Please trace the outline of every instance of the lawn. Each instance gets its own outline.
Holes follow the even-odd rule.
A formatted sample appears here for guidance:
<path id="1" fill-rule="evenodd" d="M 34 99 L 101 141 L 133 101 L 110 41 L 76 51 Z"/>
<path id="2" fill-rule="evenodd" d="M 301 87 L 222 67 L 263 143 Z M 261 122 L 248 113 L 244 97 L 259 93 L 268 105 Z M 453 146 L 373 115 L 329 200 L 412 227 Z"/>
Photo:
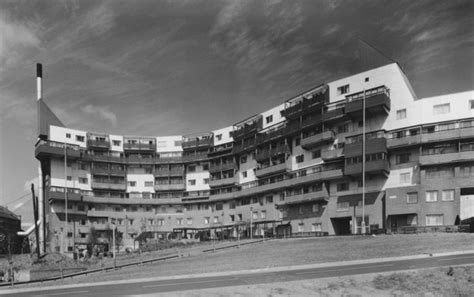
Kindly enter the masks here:
<path id="1" fill-rule="evenodd" d="M 91 275 L 63 281 L 64 284 L 124 279 L 153 277 L 188 274 L 241 270 L 293 265 L 364 259 L 402 256 L 442 252 L 470 250 L 474 249 L 474 234 L 464 233 L 427 233 L 425 234 L 365 236 L 330 237 L 299 239 L 290 239 L 272 240 L 262 243 L 218 251 L 214 253 L 199 254 L 174 260 L 136 267 L 125 268 L 117 271 Z"/>

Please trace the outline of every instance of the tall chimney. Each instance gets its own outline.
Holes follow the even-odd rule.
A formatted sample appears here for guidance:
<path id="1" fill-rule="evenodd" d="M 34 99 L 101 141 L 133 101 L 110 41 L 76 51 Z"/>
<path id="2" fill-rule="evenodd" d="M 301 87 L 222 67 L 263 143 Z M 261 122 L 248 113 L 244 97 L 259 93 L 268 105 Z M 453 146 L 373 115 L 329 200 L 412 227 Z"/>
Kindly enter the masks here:
<path id="1" fill-rule="evenodd" d="M 37 63 L 36 66 L 37 85 L 37 100 L 38 100 L 42 99 L 42 65 L 41 63 Z"/>

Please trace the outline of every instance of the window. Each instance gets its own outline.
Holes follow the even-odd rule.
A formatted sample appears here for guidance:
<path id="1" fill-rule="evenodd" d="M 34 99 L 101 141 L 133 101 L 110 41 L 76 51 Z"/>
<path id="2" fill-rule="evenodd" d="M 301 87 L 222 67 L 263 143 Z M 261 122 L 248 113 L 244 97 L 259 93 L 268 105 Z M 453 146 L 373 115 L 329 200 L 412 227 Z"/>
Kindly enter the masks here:
<path id="1" fill-rule="evenodd" d="M 406 109 L 400 109 L 402 110 L 397 110 L 396 115 L 396 119 L 398 120 L 407 118 L 406 117 Z"/>
<path id="2" fill-rule="evenodd" d="M 348 93 L 349 91 L 349 84 L 342 86 L 337 88 L 337 91 L 338 95 L 342 95 Z"/>
<path id="3" fill-rule="evenodd" d="M 436 226 L 443 225 L 443 215 L 426 215 L 426 225 L 429 226 Z"/>
<path id="4" fill-rule="evenodd" d="M 119 140 L 112 140 L 112 145 L 115 146 L 120 146 L 121 145 L 121 141 Z"/>
<path id="5" fill-rule="evenodd" d="M 240 163 L 243 164 L 247 162 L 247 156 L 242 156 L 240 159 Z"/>
<path id="6" fill-rule="evenodd" d="M 369 82 L 369 77 L 365 77 L 365 82 Z"/>
<path id="7" fill-rule="evenodd" d="M 296 137 L 295 140 L 295 146 L 299 146 L 301 142 L 301 137 Z"/>
<path id="8" fill-rule="evenodd" d="M 209 163 L 208 165 L 207 163 L 203 165 L 203 169 L 204 171 L 208 171 L 209 169 Z"/>
<path id="9" fill-rule="evenodd" d="M 407 215 L 407 225 L 411 225 L 412 226 L 417 225 L 417 216 L 416 214 L 414 215 Z"/>
<path id="10" fill-rule="evenodd" d="M 266 123 L 268 124 L 272 122 L 273 121 L 273 117 L 274 116 L 270 115 L 266 117 Z"/>
<path id="11" fill-rule="evenodd" d="M 245 178 L 247 177 L 247 171 L 243 171 L 242 173 L 242 177 Z"/>
<path id="12" fill-rule="evenodd" d="M 176 221 L 177 225 L 183 225 L 183 219 L 181 218 L 177 218 Z"/>
<path id="13" fill-rule="evenodd" d="M 76 135 L 76 141 L 80 142 L 84 142 L 85 139 L 84 136 Z"/>
<path id="14" fill-rule="evenodd" d="M 188 172 L 195 172 L 196 170 L 196 166 L 192 165 L 191 165 L 189 166 L 188 167 Z"/>
<path id="15" fill-rule="evenodd" d="M 436 115 L 445 114 L 450 113 L 450 103 L 445 103 L 447 104 L 443 104 L 435 105 L 433 107 L 433 114 Z"/>
<path id="16" fill-rule="evenodd" d="M 69 181 L 72 181 L 72 176 L 67 176 L 67 180 Z"/>
<path id="17" fill-rule="evenodd" d="M 187 218 L 187 225 L 192 225 L 193 223 L 193 219 L 191 218 Z"/>
<path id="18" fill-rule="evenodd" d="M 304 212 L 304 208 L 301 204 L 301 206 L 299 206 L 298 212 L 300 213 L 298 214 L 303 214 Z"/>
<path id="19" fill-rule="evenodd" d="M 313 204 L 312 207 L 312 212 L 315 213 L 319 212 L 320 210 L 320 205 L 318 204 Z"/>
<path id="20" fill-rule="evenodd" d="M 342 191 L 346 191 L 349 190 L 349 183 L 338 183 L 337 186 L 337 190 L 338 192 Z"/>
<path id="21" fill-rule="evenodd" d="M 454 190 L 443 190 L 442 193 L 442 201 L 454 201 Z"/>
<path id="22" fill-rule="evenodd" d="M 340 133 L 345 133 L 349 131 L 349 124 L 347 123 L 342 125 L 341 125 L 337 127 L 337 132 Z"/>
<path id="23" fill-rule="evenodd" d="M 80 184 L 87 184 L 88 182 L 88 178 L 79 177 L 78 179 Z"/>
<path id="24" fill-rule="evenodd" d="M 410 158 L 411 154 L 409 153 L 403 153 L 401 154 L 397 154 L 396 157 L 396 164 L 401 164 L 410 162 Z"/>
<path id="25" fill-rule="evenodd" d="M 154 186 L 154 182 L 152 181 L 145 181 L 144 184 L 145 187 L 153 187 Z"/>
<path id="26" fill-rule="evenodd" d="M 175 141 L 174 142 L 174 146 L 177 147 L 181 146 L 182 144 L 182 140 L 177 140 Z"/>
<path id="27" fill-rule="evenodd" d="M 130 187 L 135 187 L 136 185 L 136 181 L 129 181 L 128 184 Z"/>
<path id="28" fill-rule="evenodd" d="M 210 222 L 210 217 L 205 217 L 204 220 L 204 224 L 208 225 Z"/>
<path id="29" fill-rule="evenodd" d="M 312 154 L 312 159 L 320 158 L 321 156 L 321 150 L 319 149 L 320 150 L 313 151 Z"/>
<path id="30" fill-rule="evenodd" d="M 237 218 L 239 222 L 242 221 L 242 214 L 238 214 L 237 217 Z"/>
<path id="31" fill-rule="evenodd" d="M 426 191 L 426 202 L 436 202 L 438 199 L 438 191 Z"/>
<path id="32" fill-rule="evenodd" d="M 472 109 L 470 110 L 474 109 L 474 100 L 470 100 L 469 103 L 469 109 Z"/>
<path id="33" fill-rule="evenodd" d="M 223 210 L 223 204 L 219 203 L 217 205 L 216 203 L 215 209 L 218 210 Z"/>
<path id="34" fill-rule="evenodd" d="M 196 180 L 195 179 L 191 179 L 188 181 L 188 185 L 192 186 L 196 185 Z"/>
<path id="35" fill-rule="evenodd" d="M 414 193 L 407 193 L 407 203 L 409 204 L 418 203 L 418 193 L 416 192 L 412 192 Z"/>
<path id="36" fill-rule="evenodd" d="M 264 209 L 262 212 L 261 210 L 260 217 L 262 219 L 266 219 L 266 212 Z"/>
<path id="37" fill-rule="evenodd" d="M 304 162 L 304 155 L 302 154 L 297 156 L 296 157 L 296 163 L 300 163 Z"/>
<path id="38" fill-rule="evenodd" d="M 216 139 L 217 141 L 221 141 L 222 139 L 222 134 L 218 134 L 217 136 L 216 134 Z"/>
<path id="39" fill-rule="evenodd" d="M 235 216 L 234 215 L 230 215 L 230 219 L 232 223 L 233 222 L 235 221 Z"/>
<path id="40" fill-rule="evenodd" d="M 349 210 L 350 204 L 349 206 L 349 202 L 338 202 L 337 205 L 336 211 L 345 211 Z"/>
<path id="41" fill-rule="evenodd" d="M 70 138 L 69 139 L 71 138 L 71 134 L 70 133 L 66 133 L 66 138 Z"/>
<path id="42" fill-rule="evenodd" d="M 252 214 L 252 219 L 258 219 L 258 212 L 257 211 L 253 211 Z"/>
<path id="43" fill-rule="evenodd" d="M 313 223 L 312 226 L 312 232 L 321 232 L 322 230 L 322 224 L 320 223 Z"/>
<path id="44" fill-rule="evenodd" d="M 209 178 L 204 178 L 203 181 L 204 184 L 209 184 Z"/>
<path id="45" fill-rule="evenodd" d="M 474 175 L 474 166 L 461 166 L 460 169 L 460 175 L 465 177 L 469 176 Z"/>
<path id="46" fill-rule="evenodd" d="M 400 173 L 400 183 L 403 184 L 410 184 L 411 182 L 411 175 L 408 171 L 408 173 Z"/>
<path id="47" fill-rule="evenodd" d="M 298 226 L 298 232 L 304 232 L 304 223 L 300 223 Z"/>
<path id="48" fill-rule="evenodd" d="M 265 200 L 266 198 L 266 203 L 273 203 L 273 196 L 269 195 L 270 196 L 266 196 L 266 197 Z"/>

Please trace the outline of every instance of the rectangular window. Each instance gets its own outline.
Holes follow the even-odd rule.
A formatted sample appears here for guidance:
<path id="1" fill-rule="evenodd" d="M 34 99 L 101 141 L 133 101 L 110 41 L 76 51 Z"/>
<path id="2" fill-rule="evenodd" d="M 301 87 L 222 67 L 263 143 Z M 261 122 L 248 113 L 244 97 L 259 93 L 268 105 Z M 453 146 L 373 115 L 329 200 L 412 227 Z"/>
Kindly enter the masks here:
<path id="1" fill-rule="evenodd" d="M 253 211 L 252 214 L 252 219 L 258 219 L 258 212 L 257 211 Z"/>
<path id="2" fill-rule="evenodd" d="M 67 180 L 69 181 L 72 181 L 72 176 L 67 176 Z"/>
<path id="3" fill-rule="evenodd" d="M 319 149 L 320 150 L 313 151 L 312 154 L 312 159 L 320 158 L 321 156 L 321 150 Z"/>
<path id="4" fill-rule="evenodd" d="M 438 191 L 426 191 L 426 202 L 436 202 L 438 199 Z"/>
<path id="5" fill-rule="evenodd" d="M 231 222 L 235 222 L 235 216 L 234 215 L 230 215 L 230 218 Z"/>
<path id="6" fill-rule="evenodd" d="M 193 219 L 191 218 L 187 218 L 187 225 L 192 225 L 193 223 Z"/>
<path id="7" fill-rule="evenodd" d="M 315 213 L 319 212 L 320 210 L 320 205 L 318 204 L 313 204 L 312 207 L 312 212 Z"/>
<path id="8" fill-rule="evenodd" d="M 444 104 L 434 105 L 433 108 L 433 113 L 434 115 L 445 114 L 450 113 L 450 103 L 446 103 Z"/>
<path id="9" fill-rule="evenodd" d="M 454 201 L 454 192 L 455 194 L 454 190 L 443 190 L 442 193 L 442 201 Z"/>
<path id="10" fill-rule="evenodd" d="M 145 187 L 153 187 L 154 186 L 154 182 L 152 181 L 145 181 L 144 184 Z"/>
<path id="11" fill-rule="evenodd" d="M 400 183 L 403 184 L 410 184 L 411 182 L 411 175 L 408 171 L 408 173 L 400 173 Z"/>
<path id="12" fill-rule="evenodd" d="M 70 139 L 71 138 L 71 134 L 70 133 L 66 133 L 66 138 Z"/>
<path id="13" fill-rule="evenodd" d="M 396 115 L 396 119 L 398 120 L 407 118 L 406 117 L 406 109 L 400 109 L 402 110 L 397 110 Z"/>
<path id="14" fill-rule="evenodd" d="M 416 192 L 412 192 L 414 193 L 407 193 L 407 203 L 410 204 L 418 203 L 418 193 Z"/>
<path id="15" fill-rule="evenodd" d="M 129 181 L 128 184 L 130 187 L 135 187 L 136 185 L 136 181 Z"/>
<path id="16" fill-rule="evenodd" d="M 262 211 L 261 211 L 260 215 L 261 219 L 266 219 L 266 211 L 264 210 Z"/>
<path id="17" fill-rule="evenodd" d="M 396 157 L 396 164 L 401 164 L 410 162 L 410 158 L 411 154 L 409 153 L 403 153 L 401 154 L 397 154 Z"/>
<path id="18" fill-rule="evenodd" d="M 296 157 L 296 163 L 300 163 L 304 162 L 304 155 L 302 154 L 297 156 Z"/>
<path id="19" fill-rule="evenodd" d="M 312 232 L 321 232 L 322 230 L 322 224 L 320 223 L 313 223 L 312 226 Z"/>
<path id="20" fill-rule="evenodd" d="M 78 179 L 80 184 L 87 184 L 88 182 L 88 178 L 79 177 Z"/>
<path id="21" fill-rule="evenodd" d="M 183 219 L 181 218 L 177 218 L 176 221 L 177 225 L 183 225 Z"/>
<path id="22" fill-rule="evenodd" d="M 349 202 L 338 202 L 337 205 L 337 209 L 335 210 L 340 211 L 345 211 L 349 210 L 350 205 Z"/>
<path id="23" fill-rule="evenodd" d="M 337 91 L 338 95 L 342 95 L 348 93 L 349 91 L 349 84 L 342 86 L 337 88 Z"/>
<path id="24" fill-rule="evenodd" d="M 192 185 L 190 186 L 196 185 L 196 180 L 195 179 L 192 179 L 188 180 L 188 185 Z"/>
<path id="25" fill-rule="evenodd" d="M 474 108 L 474 100 L 470 100 L 469 103 L 469 109 L 473 110 Z"/>
<path id="26" fill-rule="evenodd" d="M 299 146 L 301 142 L 301 137 L 296 137 L 295 140 L 295 146 Z"/>
<path id="27" fill-rule="evenodd" d="M 407 215 L 407 225 L 413 226 L 417 225 L 417 216 L 416 214 L 414 215 Z"/>
<path id="28" fill-rule="evenodd" d="M 304 232 L 304 223 L 300 223 L 298 226 L 298 232 Z"/>
<path id="29" fill-rule="evenodd" d="M 340 133 L 345 133 L 349 131 L 349 124 L 347 123 L 342 125 L 341 125 L 337 127 L 337 132 Z"/>
<path id="30" fill-rule="evenodd" d="M 188 172 L 195 172 L 196 170 L 196 166 L 192 165 L 191 165 L 189 166 L 188 167 Z"/>
<path id="31" fill-rule="evenodd" d="M 247 177 L 247 171 L 243 171 L 242 173 L 242 177 L 245 178 Z"/>
<path id="32" fill-rule="evenodd" d="M 266 196 L 265 201 L 266 199 L 266 203 L 273 203 L 273 196 L 269 195 L 270 196 Z"/>
<path id="33" fill-rule="evenodd" d="M 337 190 L 338 192 L 342 191 L 346 191 L 349 190 L 349 183 L 338 183 L 337 186 Z"/>
<path id="34" fill-rule="evenodd" d="M 112 145 L 115 146 L 120 146 L 121 145 L 121 141 L 119 140 L 112 140 Z"/>
<path id="35" fill-rule="evenodd" d="M 204 224 L 208 225 L 210 222 L 210 217 L 205 217 L 204 220 Z"/>
<path id="36" fill-rule="evenodd" d="M 272 122 L 273 121 L 273 117 L 274 116 L 270 115 L 266 117 L 266 123 L 268 124 Z"/>
<path id="37" fill-rule="evenodd" d="M 443 215 L 426 215 L 426 225 L 429 226 L 438 226 L 443 225 Z"/>
<path id="38" fill-rule="evenodd" d="M 216 139 L 217 141 L 221 141 L 222 139 L 222 134 L 218 134 L 217 136 L 216 134 Z"/>
<path id="39" fill-rule="evenodd" d="M 204 171 L 208 171 L 209 169 L 209 164 L 205 163 L 207 164 L 203 164 L 203 169 Z"/>
<path id="40" fill-rule="evenodd" d="M 204 178 L 203 183 L 205 184 L 209 184 L 209 178 Z"/>
<path id="41" fill-rule="evenodd" d="M 219 203 L 215 205 L 215 209 L 218 210 L 223 210 L 223 204 Z"/>
<path id="42" fill-rule="evenodd" d="M 243 164 L 247 162 L 247 156 L 242 156 L 240 159 L 240 163 Z"/>
<path id="43" fill-rule="evenodd" d="M 85 141 L 85 137 L 84 136 L 76 135 L 76 141 L 80 142 L 84 142 Z"/>

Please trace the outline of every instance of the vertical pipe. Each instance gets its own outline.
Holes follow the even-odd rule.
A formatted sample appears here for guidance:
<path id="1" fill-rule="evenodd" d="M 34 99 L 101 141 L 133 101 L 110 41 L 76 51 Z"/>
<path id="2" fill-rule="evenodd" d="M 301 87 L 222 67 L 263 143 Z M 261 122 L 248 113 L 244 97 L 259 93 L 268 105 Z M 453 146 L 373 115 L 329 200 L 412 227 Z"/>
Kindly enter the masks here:
<path id="1" fill-rule="evenodd" d="M 64 249 L 64 253 L 67 253 L 68 242 L 67 241 L 68 218 L 68 197 L 67 176 L 67 146 L 66 141 L 65 139 L 64 146 L 64 175 L 65 185 L 64 189 L 65 209 L 65 225 L 63 235 L 64 240 L 66 247 Z"/>

